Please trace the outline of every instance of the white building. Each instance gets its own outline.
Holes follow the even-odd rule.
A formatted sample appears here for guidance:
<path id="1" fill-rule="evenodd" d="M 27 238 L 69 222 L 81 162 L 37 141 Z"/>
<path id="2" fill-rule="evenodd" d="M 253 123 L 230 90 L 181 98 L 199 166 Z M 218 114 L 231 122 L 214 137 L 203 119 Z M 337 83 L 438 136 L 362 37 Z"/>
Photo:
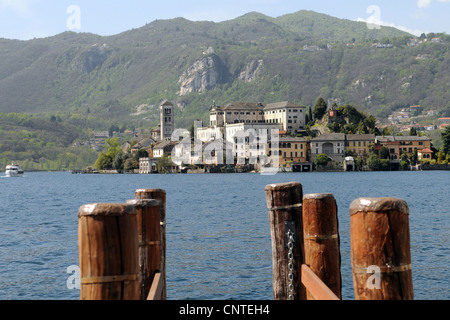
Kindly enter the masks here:
<path id="1" fill-rule="evenodd" d="M 289 133 L 294 133 L 299 130 L 303 129 L 306 124 L 306 107 L 294 104 L 285 100 L 284 102 L 274 103 L 266 105 L 264 109 L 264 117 L 265 123 L 270 124 L 282 124 L 283 130 Z"/>

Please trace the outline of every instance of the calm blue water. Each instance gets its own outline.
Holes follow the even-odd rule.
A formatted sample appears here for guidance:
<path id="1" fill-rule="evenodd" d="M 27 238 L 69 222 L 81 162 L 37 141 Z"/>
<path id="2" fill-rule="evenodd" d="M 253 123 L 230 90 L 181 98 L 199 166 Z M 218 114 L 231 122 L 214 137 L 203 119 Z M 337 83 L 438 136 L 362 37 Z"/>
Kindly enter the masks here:
<path id="1" fill-rule="evenodd" d="M 297 181 L 302 183 L 304 193 L 334 193 L 338 204 L 342 262 L 343 300 L 354 299 L 351 272 L 349 228 L 349 204 L 358 197 L 378 197 L 393 196 L 407 200 L 410 209 L 411 245 L 415 296 L 417 300 L 450 299 L 449 280 L 450 172 L 435 172 L 293 173 L 264 176 L 258 174 L 202 175 L 73 175 L 69 173 L 27 173 L 21 178 L 0 178 L 0 300 L 79 300 L 79 290 L 67 289 L 67 267 L 78 264 L 78 208 L 84 204 L 102 202 L 123 202 L 134 198 L 134 190 L 141 188 L 164 188 L 167 194 L 167 292 L 169 300 L 193 299 L 198 300 L 232 299 L 249 300 L 272 300 L 271 246 L 264 187 L 271 183 Z"/>

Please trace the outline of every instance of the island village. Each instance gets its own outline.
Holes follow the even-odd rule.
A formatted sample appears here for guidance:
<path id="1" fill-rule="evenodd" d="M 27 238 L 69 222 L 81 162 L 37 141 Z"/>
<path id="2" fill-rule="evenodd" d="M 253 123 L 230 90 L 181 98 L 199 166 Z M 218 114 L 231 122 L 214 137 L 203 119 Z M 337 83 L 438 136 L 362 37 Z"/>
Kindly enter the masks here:
<path id="1" fill-rule="evenodd" d="M 424 162 L 430 162 L 434 153 L 431 138 L 417 135 L 381 135 L 362 133 L 347 134 L 316 130 L 313 136 L 307 136 L 305 128 L 308 120 L 308 107 L 295 104 L 287 101 L 267 104 L 248 102 L 235 102 L 224 106 L 212 105 L 210 109 L 210 121 L 206 127 L 201 121 L 195 123 L 190 130 L 175 128 L 175 115 L 174 104 L 165 99 L 159 106 L 160 124 L 148 134 L 135 134 L 133 144 L 127 142 L 120 147 L 134 154 L 143 151 L 145 156 L 139 157 L 139 169 L 135 168 L 132 172 L 141 174 L 162 173 L 206 173 L 263 172 L 268 169 L 272 172 L 348 171 L 393 170 L 421 170 Z M 325 116 L 328 122 L 339 121 L 339 116 L 335 105 L 326 109 Z M 377 168 L 370 164 L 370 157 L 376 156 Z M 115 170 L 105 170 L 101 172 L 114 173 Z"/>

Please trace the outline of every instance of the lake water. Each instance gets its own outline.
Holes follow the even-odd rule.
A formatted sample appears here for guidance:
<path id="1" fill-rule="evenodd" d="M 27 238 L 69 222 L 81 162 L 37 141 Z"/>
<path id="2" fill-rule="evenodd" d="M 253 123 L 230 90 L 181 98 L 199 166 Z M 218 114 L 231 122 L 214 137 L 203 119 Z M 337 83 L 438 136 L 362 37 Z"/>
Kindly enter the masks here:
<path id="1" fill-rule="evenodd" d="M 79 290 L 67 288 L 67 279 L 72 275 L 67 273 L 68 266 L 78 265 L 78 208 L 84 204 L 104 202 L 121 203 L 134 198 L 134 190 L 141 188 L 161 188 L 167 191 L 167 296 L 169 300 L 273 300 L 270 234 L 264 189 L 267 184 L 296 181 L 302 183 L 304 193 L 333 193 L 338 203 L 342 264 L 343 300 L 354 300 L 350 255 L 349 205 L 352 201 L 361 197 L 379 197 L 392 196 L 406 200 L 410 209 L 411 246 L 415 300 L 450 299 L 449 281 L 450 171 L 423 172 L 303 173 L 286 173 L 269 176 L 256 174 L 144 175 L 73 175 L 69 173 L 27 173 L 21 178 L 0 178 L 0 300 L 79 300 Z"/>

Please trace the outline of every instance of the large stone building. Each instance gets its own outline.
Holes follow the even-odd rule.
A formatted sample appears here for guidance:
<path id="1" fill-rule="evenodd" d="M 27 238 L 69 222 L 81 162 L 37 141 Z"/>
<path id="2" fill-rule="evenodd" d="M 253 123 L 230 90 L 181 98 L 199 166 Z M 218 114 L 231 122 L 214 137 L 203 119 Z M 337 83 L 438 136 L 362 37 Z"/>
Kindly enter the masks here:
<path id="1" fill-rule="evenodd" d="M 368 156 L 370 152 L 370 146 L 375 144 L 375 138 L 376 138 L 374 134 L 347 134 L 346 137 L 346 150 L 351 151 L 354 157 L 355 156 L 360 156 L 362 157 L 367 155 Z"/>
<path id="2" fill-rule="evenodd" d="M 324 134 L 312 139 L 310 144 L 311 152 L 311 161 L 314 162 L 315 158 L 320 154 L 326 154 L 332 161 L 339 162 L 343 162 L 345 157 L 345 150 L 346 134 L 342 133 L 330 133 Z"/>
<path id="3" fill-rule="evenodd" d="M 431 138 L 424 136 L 376 136 L 376 143 L 378 147 L 382 146 L 386 147 L 389 151 L 389 160 L 394 161 L 400 161 L 402 153 L 408 154 L 408 157 L 412 155 L 416 150 L 419 151 L 423 149 L 431 149 Z"/>
<path id="4" fill-rule="evenodd" d="M 258 124 L 281 125 L 286 132 L 294 134 L 303 128 L 305 124 L 306 107 L 298 105 L 297 105 L 287 101 L 283 102 L 273 103 L 265 105 L 261 103 L 238 102 L 229 104 L 224 107 L 214 105 L 210 110 L 210 121 L 209 126 L 210 128 L 225 127 L 229 125 L 242 123 L 247 124 Z"/>
<path id="5" fill-rule="evenodd" d="M 264 119 L 265 123 L 270 124 L 281 124 L 286 132 L 291 133 L 295 133 L 304 128 L 305 124 L 306 107 L 294 104 L 290 102 L 286 101 L 285 102 L 273 103 L 269 104 L 264 107 Z"/>

